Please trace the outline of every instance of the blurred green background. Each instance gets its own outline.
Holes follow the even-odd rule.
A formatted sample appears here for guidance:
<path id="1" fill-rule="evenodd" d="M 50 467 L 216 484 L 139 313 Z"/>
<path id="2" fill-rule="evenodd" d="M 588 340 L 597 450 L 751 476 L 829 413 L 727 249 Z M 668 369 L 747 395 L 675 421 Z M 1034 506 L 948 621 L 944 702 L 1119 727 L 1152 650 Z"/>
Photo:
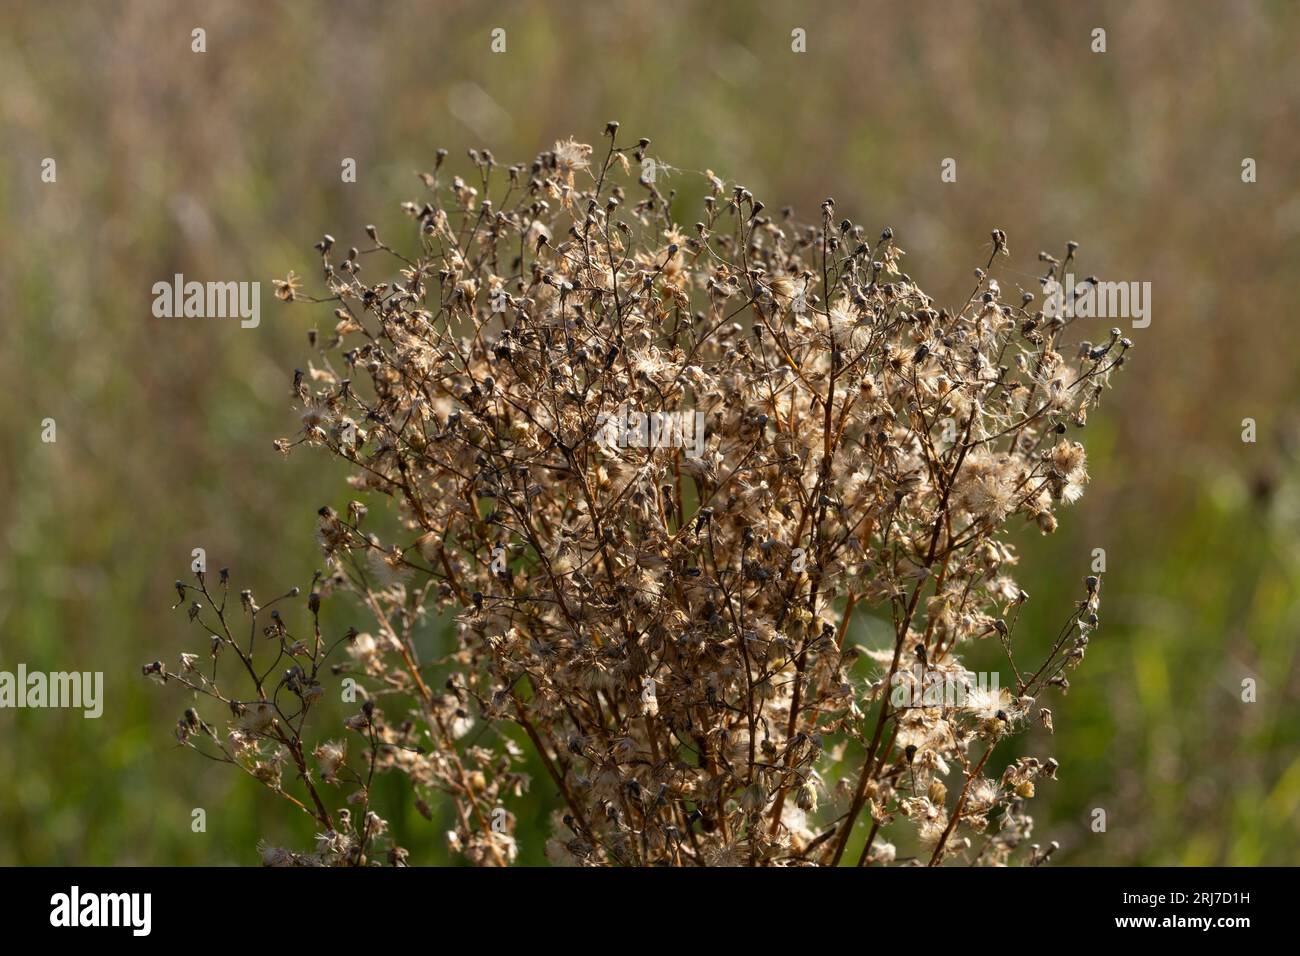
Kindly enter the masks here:
<path id="1" fill-rule="evenodd" d="M 769 205 L 813 218 L 826 195 L 857 222 L 894 228 L 909 273 L 946 305 L 965 300 L 993 226 L 1007 230 L 1013 257 L 998 266 L 1003 288 L 1036 288 L 1037 251 L 1080 241 L 1080 273 L 1153 283 L 1153 324 L 1135 332 L 1134 360 L 1086 429 L 1093 485 L 1051 538 L 1021 532 L 1020 584 L 1033 596 L 1017 634 L 1044 647 L 1076 597 L 1095 547 L 1107 549 L 1101 628 L 1067 698 L 1055 702 L 1057 733 L 1031 746 L 1062 761 L 1059 782 L 1039 790 L 1036 839 L 1061 841 L 1057 862 L 1085 864 L 1293 864 L 1300 861 L 1300 483 L 1297 479 L 1300 262 L 1300 6 L 1290 2 L 788 4 L 738 2 L 204 4 L 164 0 L 116 4 L 28 2 L 0 9 L 0 223 L 0 668 L 103 670 L 108 703 L 99 721 L 66 711 L 0 711 L 0 864 L 254 864 L 258 838 L 302 847 L 311 830 L 250 781 L 172 745 L 170 731 L 186 700 L 140 679 L 140 664 L 195 648 L 171 586 L 197 546 L 262 596 L 307 583 L 315 566 L 314 509 L 347 503 L 342 470 L 321 453 L 279 458 L 270 441 L 297 428 L 288 390 L 293 368 L 307 363 L 306 328 L 330 328 L 328 310 L 276 307 L 269 281 L 293 269 L 313 277 L 311 245 L 324 231 L 359 245 L 366 222 L 398 236 L 398 202 L 421 194 L 415 177 L 441 145 L 462 169 L 466 147 L 489 147 L 501 162 L 527 161 L 562 136 L 595 142 L 609 118 L 667 163 L 741 182 Z M 151 317 L 152 284 L 178 271 L 195 280 L 262 280 L 262 325 Z M 419 818 L 399 781 L 386 783 L 395 828 L 415 863 L 447 862 L 443 826 Z M 516 806 L 523 862 L 541 862 L 548 791 L 542 779 Z M 940 183 L 940 160 L 957 159 L 957 183 Z M 208 810 L 207 833 L 190 832 L 192 807 Z M 57 159 L 57 184 L 40 182 L 43 158 Z M 1241 182 L 1242 158 L 1258 161 L 1258 183 Z M 357 160 L 357 183 L 340 182 L 342 158 Z M 506 29 L 507 52 L 488 52 L 494 27 Z M 1241 703 L 1242 679 L 1258 681 L 1258 702 Z M 57 420 L 57 443 L 40 442 L 43 418 Z M 191 52 L 193 28 L 207 29 L 207 53 Z M 791 52 L 793 28 L 807 30 L 807 53 Z M 1242 443 L 1242 419 L 1258 422 L 1258 442 Z M 1090 51 L 1094 27 L 1107 30 L 1105 54 Z M 1089 829 L 1095 807 L 1107 809 L 1107 832 Z M 365 622 L 333 607 L 331 627 Z M 682 173 L 675 185 L 698 197 L 698 178 Z"/>

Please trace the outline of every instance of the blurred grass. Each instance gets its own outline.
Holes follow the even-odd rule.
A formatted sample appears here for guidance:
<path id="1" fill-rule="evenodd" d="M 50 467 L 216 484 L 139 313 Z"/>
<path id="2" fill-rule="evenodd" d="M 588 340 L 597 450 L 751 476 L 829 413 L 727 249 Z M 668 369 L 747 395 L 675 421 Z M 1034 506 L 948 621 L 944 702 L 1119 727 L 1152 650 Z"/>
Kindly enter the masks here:
<path id="1" fill-rule="evenodd" d="M 1300 836 L 1300 669 L 1297 664 L 1300 491 L 1296 477 L 1300 188 L 1298 7 L 1279 3 L 914 4 L 610 2 L 577 11 L 567 5 L 511 3 L 264 4 L 220 7 L 159 1 L 112 5 L 83 2 L 7 5 L 0 12 L 0 303 L 0 498 L 8 506 L 0 553 L 0 668 L 103 670 L 108 704 L 97 722 L 56 711 L 0 711 L 0 863 L 251 863 L 257 838 L 300 844 L 311 837 L 266 794 L 169 743 L 183 701 L 140 680 L 138 666 L 157 657 L 172 662 L 190 637 L 170 589 L 197 545 L 260 594 L 310 580 L 315 508 L 343 502 L 341 472 L 319 455 L 280 460 L 269 442 L 294 430 L 288 382 L 305 355 L 306 309 L 276 310 L 268 280 L 292 269 L 311 274 L 310 244 L 328 230 L 350 245 L 369 221 L 398 235 L 396 202 L 419 194 L 412 172 L 430 166 L 435 148 L 489 147 L 502 162 L 525 161 L 563 135 L 594 140 L 608 118 L 681 170 L 711 169 L 807 216 L 827 194 L 854 220 L 893 227 L 917 281 L 949 300 L 965 297 L 994 225 L 1011 236 L 1002 285 L 1033 287 L 1036 250 L 1081 241 L 1082 272 L 1154 284 L 1154 324 L 1136 332 L 1134 362 L 1087 428 L 1093 486 L 1050 539 L 1023 534 L 1020 582 L 1032 596 L 1018 635 L 1046 647 L 1099 546 L 1108 552 L 1101 630 L 1056 712 L 1057 736 L 1033 741 L 1061 761 L 1060 781 L 1039 791 L 1037 839 L 1062 841 L 1058 861 L 1080 863 L 1296 863 Z M 262 325 L 151 318 L 152 283 L 180 272 L 193 279 L 256 279 L 264 283 Z M 444 829 L 420 819 L 398 781 L 387 782 L 394 826 L 415 862 L 445 862 Z M 547 793 L 540 775 L 519 807 L 523 860 L 541 863 Z M 1259 183 L 1240 183 L 1242 157 L 1258 159 Z M 489 31 L 507 28 L 507 53 L 488 53 Z M 808 54 L 790 53 L 790 29 L 808 30 Z M 208 832 L 190 833 L 190 808 L 208 809 Z M 958 159 L 958 183 L 939 183 L 942 158 Z M 1107 28 L 1108 53 L 1088 51 L 1093 26 Z M 1258 679 L 1258 703 L 1240 703 L 1241 678 Z M 57 158 L 58 184 L 40 183 L 40 161 Z M 41 418 L 57 419 L 57 444 L 39 442 Z M 340 183 L 341 158 L 357 159 L 358 183 Z M 1259 443 L 1240 442 L 1243 417 L 1259 421 Z M 189 51 L 194 26 L 207 28 L 207 54 Z M 684 171 L 668 183 L 698 195 L 698 181 Z M 1108 810 L 1106 834 L 1088 828 L 1095 807 Z"/>

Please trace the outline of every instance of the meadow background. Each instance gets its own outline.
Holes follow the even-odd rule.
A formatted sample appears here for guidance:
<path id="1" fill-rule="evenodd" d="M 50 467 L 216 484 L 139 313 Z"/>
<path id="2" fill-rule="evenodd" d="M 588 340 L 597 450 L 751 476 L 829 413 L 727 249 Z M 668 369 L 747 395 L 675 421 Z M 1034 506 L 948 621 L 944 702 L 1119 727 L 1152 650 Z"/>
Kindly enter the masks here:
<path id="1" fill-rule="evenodd" d="M 1057 736 L 1032 742 L 1062 762 L 1061 777 L 1034 801 L 1038 839 L 1063 844 L 1056 862 L 1083 864 L 1300 863 L 1300 407 L 1300 179 L 1300 6 L 1290 2 L 976 3 L 519 2 L 206 4 L 158 2 L 4 4 L 0 14 L 0 669 L 103 670 L 108 701 L 99 721 L 64 711 L 0 711 L 0 864 L 252 864 L 258 837 L 298 847 L 311 837 L 265 790 L 174 745 L 169 732 L 186 701 L 141 679 L 140 664 L 193 647 L 170 582 L 186 574 L 193 546 L 263 596 L 308 583 L 319 558 L 312 537 L 317 507 L 347 503 L 341 468 L 321 453 L 279 458 L 271 441 L 296 429 L 288 385 L 308 357 L 306 329 L 330 327 L 328 310 L 276 307 L 269 281 L 292 270 L 314 276 L 312 244 L 327 230 L 347 247 L 370 221 L 398 236 L 398 202 L 421 194 L 414 175 L 444 146 L 461 169 L 467 147 L 488 147 L 504 163 L 526 160 L 567 134 L 594 143 L 610 118 L 668 163 L 741 182 L 768 204 L 812 217 L 827 195 L 853 220 L 894 230 L 911 276 L 948 305 L 965 299 L 993 227 L 1006 229 L 1013 256 L 998 267 L 1003 288 L 1036 288 L 1037 251 L 1080 241 L 1080 273 L 1153 283 L 1152 326 L 1134 332 L 1133 362 L 1087 426 L 1092 486 L 1051 538 L 1023 532 L 1020 583 L 1033 596 L 1017 633 L 1045 645 L 1077 595 L 1096 546 L 1107 550 L 1101 629 L 1056 711 Z M 261 280 L 262 323 L 152 318 L 152 283 L 178 272 L 193 280 Z M 422 820 L 396 780 L 389 784 L 392 821 L 414 864 L 448 862 L 442 826 Z M 523 862 L 542 861 L 546 786 L 515 804 Z M 683 221 L 695 221 L 700 177 L 677 178 Z M 207 809 L 207 833 L 190 832 L 191 808 Z M 492 28 L 507 29 L 507 52 L 489 53 Z M 1258 680 L 1258 702 L 1240 702 L 1241 679 Z M 57 159 L 57 184 L 40 182 L 42 158 Z M 940 183 L 940 161 L 957 159 L 957 183 Z M 207 29 L 207 53 L 190 52 L 192 28 Z M 1107 29 L 1107 53 L 1090 52 L 1092 28 Z M 1258 161 L 1258 183 L 1241 182 L 1242 158 Z M 358 182 L 340 182 L 342 158 L 357 160 Z M 806 29 L 808 53 L 791 53 L 792 28 Z M 1094 807 L 1108 810 L 1107 833 L 1089 829 Z M 57 420 L 57 443 L 40 442 L 43 418 Z M 1245 417 L 1259 423 L 1256 444 L 1240 438 Z"/>

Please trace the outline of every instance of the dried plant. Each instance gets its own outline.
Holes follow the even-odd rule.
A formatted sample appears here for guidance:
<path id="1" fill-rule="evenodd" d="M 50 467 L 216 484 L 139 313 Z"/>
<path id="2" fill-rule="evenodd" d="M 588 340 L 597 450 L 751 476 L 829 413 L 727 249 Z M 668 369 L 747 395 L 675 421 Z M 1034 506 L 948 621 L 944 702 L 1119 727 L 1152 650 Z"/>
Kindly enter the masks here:
<path id="1" fill-rule="evenodd" d="M 691 175 L 651 160 L 647 141 L 620 147 L 613 122 L 600 153 L 573 140 L 504 171 L 488 151 L 470 151 L 475 181 L 445 176 L 441 150 L 424 200 L 402 204 L 418 236 L 403 253 L 368 226 L 369 247 L 339 256 L 329 235 L 317 243 L 327 295 L 305 296 L 296 275 L 276 284 L 280 299 L 332 304 L 337 322 L 308 373 L 294 376 L 303 429 L 276 447 L 321 446 L 350 464 L 358 497 L 389 496 L 402 531 L 384 541 L 360 500 L 318 513 L 325 566 L 307 596 L 308 630 L 294 634 L 276 607 L 240 597 L 249 633 L 237 635 L 227 576 L 176 588 L 211 643 L 172 672 L 158 661 L 144 669 L 230 709 L 225 731 L 191 708 L 176 729 L 181 742 L 242 769 L 315 818 L 321 832 L 314 853 L 262 847 L 267 864 L 405 862 L 370 800 L 376 771 L 405 773 L 425 816 L 438 793 L 455 805 L 451 846 L 476 864 L 507 864 L 517 856 L 508 801 L 528 784 L 521 741 L 535 747 L 554 806 L 553 862 L 588 865 L 807 865 L 961 861 L 1041 863 L 1052 851 L 1031 844 L 1026 802 L 1057 762 L 1020 756 L 986 776 L 994 746 L 1034 721 L 1052 729 L 1043 693 L 1084 657 L 1100 594 L 1093 576 L 1039 665 L 1018 665 L 1016 623 L 1026 595 L 1007 574 L 1017 557 L 1003 532 L 1015 518 L 1052 532 L 1058 503 L 1075 501 L 1087 479 L 1083 446 L 1071 440 L 1132 344 L 1115 330 L 1101 343 L 1064 344 L 1072 319 L 1045 315 L 1029 291 L 1007 296 L 989 271 L 1009 247 L 999 229 L 966 303 L 942 310 L 905 274 L 889 228 L 873 240 L 825 200 L 818 224 L 801 225 L 708 171 L 700 221 L 683 228 L 656 180 Z M 988 688 L 962 665 L 962 651 L 985 639 L 1004 650 L 1012 687 Z M 309 740 L 308 717 L 340 681 L 364 703 L 340 726 Z M 336 591 L 353 595 L 374 622 L 326 638 L 318 610 Z M 454 616 L 454 649 L 431 661 L 416 651 L 444 616 Z M 875 619 L 884 646 L 865 649 L 846 639 L 853 618 Z M 371 256 L 390 257 L 400 278 L 361 279 Z M 1048 284 L 1074 262 L 1075 243 L 1062 259 L 1040 253 Z M 934 679 L 961 692 L 959 702 L 922 696 Z M 866 841 L 845 856 L 854 831 Z"/>

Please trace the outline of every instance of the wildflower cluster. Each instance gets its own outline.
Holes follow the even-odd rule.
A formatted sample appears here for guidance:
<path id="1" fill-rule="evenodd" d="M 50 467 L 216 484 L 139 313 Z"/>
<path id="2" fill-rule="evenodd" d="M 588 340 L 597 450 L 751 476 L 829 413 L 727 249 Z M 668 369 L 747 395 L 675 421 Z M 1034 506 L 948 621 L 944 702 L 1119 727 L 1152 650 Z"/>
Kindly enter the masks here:
<path id="1" fill-rule="evenodd" d="M 294 274 L 276 285 L 281 299 L 330 304 L 333 330 L 309 336 L 318 356 L 293 382 L 303 427 L 277 447 L 319 446 L 349 463 L 355 501 L 319 512 L 319 542 L 327 564 L 308 596 L 312 633 L 292 635 L 279 613 L 243 599 L 251 635 L 235 638 L 223 592 L 178 583 L 182 600 L 211 637 L 209 672 L 189 653 L 175 674 L 158 662 L 146 669 L 222 702 L 233 714 L 224 732 L 189 710 L 178 729 L 181 740 L 237 765 L 315 816 L 323 833 L 311 855 L 266 848 L 269 863 L 352 863 L 376 859 L 387 825 L 369 806 L 375 771 L 405 773 L 425 814 L 440 795 L 456 807 L 450 844 L 475 863 L 505 865 L 517 855 L 509 800 L 527 786 L 525 747 L 534 749 L 555 807 L 551 860 L 578 865 L 831 865 L 844 861 L 852 834 L 866 835 L 849 860 L 1005 863 L 1032 833 L 1025 805 L 1056 761 L 1014 757 L 1001 773 L 985 773 L 995 745 L 1033 721 L 1052 729 L 1043 693 L 1082 659 L 1097 618 L 1100 582 L 1092 577 L 1040 663 L 1020 666 L 1016 622 L 1026 595 L 1008 575 L 1018 556 L 1003 532 L 1014 522 L 1054 531 L 1058 506 L 1076 500 L 1088 480 L 1084 447 L 1073 439 L 1132 345 L 1115 330 L 1098 342 L 1065 343 L 1075 319 L 1042 312 L 1030 291 L 1005 292 L 990 272 L 1009 247 L 1000 229 L 961 307 L 942 308 L 907 275 L 891 230 L 872 236 L 825 201 L 810 225 L 707 172 L 698 222 L 677 221 L 683 201 L 656 182 L 677 171 L 649 159 L 647 140 L 621 146 L 613 123 L 601 149 L 566 140 L 526 165 L 500 167 L 489 151 L 471 151 L 472 176 L 448 176 L 441 151 L 423 198 L 403 204 L 413 236 L 392 246 L 369 226 L 367 248 L 342 252 L 328 235 L 317 244 L 325 293 L 309 297 Z M 363 706 L 313 745 L 303 729 L 325 681 L 353 679 Z M 605 429 L 631 411 L 643 422 L 699 420 L 692 441 L 609 441 Z M 962 651 L 984 639 L 1000 643 L 1011 673 L 1004 688 L 974 688 Z M 316 612 L 333 592 L 350 593 L 373 623 L 327 640 Z M 895 705 L 891 689 L 938 675 L 969 690 L 959 701 Z M 251 688 L 238 700 L 218 686 L 217 656 L 235 656 Z M 448 653 L 432 661 L 418 651 L 441 617 L 453 621 Z M 401 531 L 382 536 L 367 508 L 386 495 Z M 1046 284 L 1074 262 L 1075 243 L 1060 258 L 1040 253 Z M 850 623 L 874 621 L 884 646 L 862 648 Z M 363 280 L 376 257 L 393 272 Z"/>

